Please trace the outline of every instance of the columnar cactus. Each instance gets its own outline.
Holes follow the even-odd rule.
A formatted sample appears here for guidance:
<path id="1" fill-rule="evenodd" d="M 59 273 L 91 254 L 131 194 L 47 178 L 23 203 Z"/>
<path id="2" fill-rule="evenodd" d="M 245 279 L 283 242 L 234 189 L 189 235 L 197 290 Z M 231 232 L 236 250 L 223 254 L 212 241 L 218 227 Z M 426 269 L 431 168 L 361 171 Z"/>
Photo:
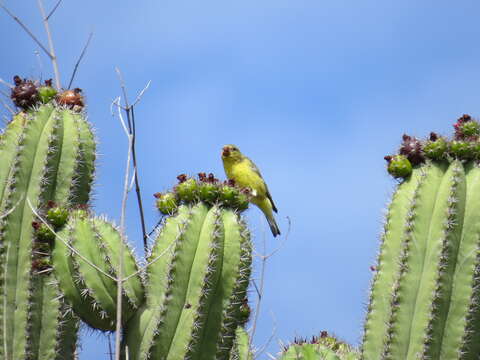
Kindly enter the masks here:
<path id="1" fill-rule="evenodd" d="M 365 328 L 362 355 L 364 359 L 477 359 L 480 352 L 479 331 L 480 310 L 478 304 L 480 300 L 478 272 L 480 268 L 480 203 L 478 199 L 480 192 L 480 169 L 477 163 L 480 159 L 479 124 L 466 115 L 455 124 L 455 138 L 448 142 L 432 132 L 429 140 L 422 142 L 406 135 L 400 152 L 404 163 L 409 160 L 414 166 L 410 174 L 391 173 L 397 177 L 405 177 L 393 197 L 388 213 L 374 280 Z M 390 171 L 395 157 L 388 157 Z"/>
<path id="2" fill-rule="evenodd" d="M 135 259 L 130 249 L 122 240 L 120 234 L 114 225 L 101 218 L 91 218 L 85 210 L 77 210 L 72 213 L 68 223 L 58 235 L 52 255 L 53 265 L 61 288 L 76 314 L 91 327 L 102 330 L 115 331 L 117 286 L 118 268 L 120 249 L 124 246 L 123 257 L 123 276 L 130 278 L 122 283 L 124 289 L 122 320 L 127 321 L 133 313 L 144 301 L 144 293 L 143 286 Z M 60 240 L 61 237 L 67 244 Z"/>
<path id="3" fill-rule="evenodd" d="M 54 101 L 40 106 L 40 99 L 32 82 L 24 81 L 16 76 L 15 81 L 17 86 L 12 93 L 13 101 L 24 110 L 13 118 L 0 137 L 0 319 L 0 358 L 8 360 L 37 359 L 72 359 L 75 350 L 77 321 L 70 313 L 66 312 L 60 291 L 48 266 L 48 258 L 43 257 L 49 246 L 37 232 L 39 222 L 29 206 L 41 212 L 47 209 L 48 201 L 68 206 L 87 203 L 93 176 L 95 153 L 95 144 L 90 127 L 81 112 L 74 112 L 66 107 L 57 106 Z"/>
<path id="4" fill-rule="evenodd" d="M 153 359 L 228 359 L 235 337 L 237 327 L 244 324 L 250 312 L 246 303 L 246 291 L 249 283 L 251 259 L 251 246 L 249 233 L 239 213 L 248 206 L 246 195 L 232 184 L 220 182 L 212 176 L 208 179 L 201 175 L 198 181 L 181 176 L 174 191 L 163 195 L 156 194 L 158 207 L 163 213 L 168 214 L 146 260 L 146 265 L 141 275 L 129 249 L 124 250 L 124 286 L 123 311 L 123 349 L 130 360 Z M 76 314 L 92 327 L 101 330 L 114 330 L 115 326 L 118 258 L 121 246 L 125 246 L 118 231 L 109 223 L 97 218 L 90 218 L 85 210 L 77 210 L 70 214 L 69 221 L 56 238 L 52 258 L 60 286 Z"/>
<path id="5" fill-rule="evenodd" d="M 246 227 L 234 211 L 216 206 L 209 208 L 203 202 L 193 206 L 181 205 L 176 216 L 168 218 L 147 260 L 152 264 L 147 269 L 148 283 L 146 290 L 146 304 L 132 319 L 126 327 L 126 343 L 131 360 L 152 359 L 222 359 L 227 358 L 233 343 L 236 328 L 241 319 L 240 309 L 246 294 L 250 272 L 251 252 L 249 237 Z"/>

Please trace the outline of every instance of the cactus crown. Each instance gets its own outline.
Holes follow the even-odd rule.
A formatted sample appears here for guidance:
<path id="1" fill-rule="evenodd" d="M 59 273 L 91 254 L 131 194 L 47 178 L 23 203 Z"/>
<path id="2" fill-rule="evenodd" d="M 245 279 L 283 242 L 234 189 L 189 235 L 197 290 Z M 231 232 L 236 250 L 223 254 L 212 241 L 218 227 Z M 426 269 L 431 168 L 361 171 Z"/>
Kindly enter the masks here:
<path id="1" fill-rule="evenodd" d="M 397 178 L 407 178 L 412 172 L 412 167 L 421 165 L 427 162 L 438 161 L 452 162 L 454 160 L 466 161 L 471 160 L 480 161 L 480 123 L 470 116 L 465 114 L 459 118 L 453 126 L 455 130 L 454 136 L 450 140 L 433 132 L 430 135 L 428 139 L 420 140 L 414 137 L 404 134 L 402 138 L 402 142 L 397 155 L 385 156 L 387 163 L 388 172 L 393 176 Z"/>
<path id="2" fill-rule="evenodd" d="M 192 205 L 201 202 L 210 207 L 216 205 L 222 208 L 235 210 L 241 212 L 247 209 L 251 196 L 249 188 L 239 188 L 232 179 L 221 182 L 211 173 L 198 173 L 198 179 L 189 177 L 184 174 L 177 175 L 178 183 L 171 191 L 164 193 L 157 193 L 153 195 L 157 198 L 157 208 L 163 214 L 167 214 L 171 215 L 176 213 L 179 205 Z"/>

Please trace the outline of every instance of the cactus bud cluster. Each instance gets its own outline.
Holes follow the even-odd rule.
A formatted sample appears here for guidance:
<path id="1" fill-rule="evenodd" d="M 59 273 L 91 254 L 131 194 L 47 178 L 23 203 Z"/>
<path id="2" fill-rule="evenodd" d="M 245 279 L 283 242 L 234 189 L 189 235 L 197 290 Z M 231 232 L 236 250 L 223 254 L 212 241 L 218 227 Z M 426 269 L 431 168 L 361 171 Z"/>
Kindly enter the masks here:
<path id="1" fill-rule="evenodd" d="M 453 126 L 455 130 L 453 139 L 449 140 L 432 132 L 427 140 L 420 140 L 414 137 L 404 134 L 402 138 L 402 143 L 399 150 L 398 155 L 386 156 L 388 172 L 395 178 L 407 178 L 412 172 L 413 167 L 424 163 L 428 160 L 435 161 L 446 161 L 450 162 L 456 159 L 463 161 L 473 160 L 480 161 L 480 123 L 468 115 L 462 115 Z"/>
<path id="2" fill-rule="evenodd" d="M 187 205 L 202 202 L 210 206 L 216 204 L 221 207 L 234 209 L 241 212 L 247 209 L 250 198 L 250 193 L 249 189 L 237 187 L 233 180 L 221 181 L 212 174 L 198 173 L 198 179 L 191 178 L 184 174 L 177 176 L 178 183 L 173 190 L 165 193 L 157 193 L 153 195 L 157 198 L 157 208 L 162 214 L 169 215 L 174 214 L 177 210 L 179 206 L 183 204 Z"/>
<path id="3" fill-rule="evenodd" d="M 47 223 L 44 222 L 39 219 L 32 222 L 32 228 L 33 226 L 35 236 L 33 245 L 32 260 L 32 269 L 41 273 L 50 268 L 51 262 L 50 263 L 51 247 L 55 240 L 56 235 L 52 232 L 52 228 L 56 231 L 61 229 L 66 224 L 69 215 L 68 211 L 65 207 L 57 205 L 54 201 L 49 201 L 46 206 L 45 215 L 44 217 Z"/>
<path id="4" fill-rule="evenodd" d="M 345 343 L 340 341 L 336 338 L 329 335 L 326 331 L 322 331 L 319 336 L 314 336 L 310 339 L 300 338 L 295 338 L 292 344 L 285 346 L 280 360 L 311 359 L 322 359 L 355 360 L 361 358 L 357 351 Z"/>
<path id="5" fill-rule="evenodd" d="M 11 99 L 17 107 L 23 110 L 28 110 L 38 105 L 50 103 L 53 99 L 59 104 L 67 107 L 76 111 L 81 110 L 84 106 L 84 100 L 81 94 L 82 90 L 78 88 L 71 90 L 67 90 L 60 92 L 53 88 L 51 79 L 45 80 L 44 85 L 40 86 L 38 83 L 31 80 L 23 79 L 20 76 L 16 75 L 13 80 L 15 85 L 11 92 Z"/>

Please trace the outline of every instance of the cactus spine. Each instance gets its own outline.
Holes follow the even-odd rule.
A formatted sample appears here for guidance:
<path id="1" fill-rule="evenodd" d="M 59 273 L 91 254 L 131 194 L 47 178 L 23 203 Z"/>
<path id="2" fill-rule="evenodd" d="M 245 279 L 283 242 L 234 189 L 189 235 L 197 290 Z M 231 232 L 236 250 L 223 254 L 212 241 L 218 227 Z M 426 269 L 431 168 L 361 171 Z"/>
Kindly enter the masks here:
<path id="1" fill-rule="evenodd" d="M 0 244 L 1 248 L 0 263 L 0 299 L 2 304 L 0 316 L 0 358 L 10 360 L 33 359 L 56 359 L 72 357 L 75 350 L 76 325 L 70 314 L 66 313 L 55 279 L 49 271 L 38 271 L 35 260 L 38 241 L 31 223 L 36 220 L 28 202 L 36 209 L 41 209 L 49 201 L 67 205 L 83 204 L 88 201 L 93 174 L 95 154 L 95 143 L 88 124 L 81 113 L 75 113 L 68 109 L 51 103 L 21 112 L 13 118 L 0 138 L 0 155 L 2 159 L 0 170 Z"/>

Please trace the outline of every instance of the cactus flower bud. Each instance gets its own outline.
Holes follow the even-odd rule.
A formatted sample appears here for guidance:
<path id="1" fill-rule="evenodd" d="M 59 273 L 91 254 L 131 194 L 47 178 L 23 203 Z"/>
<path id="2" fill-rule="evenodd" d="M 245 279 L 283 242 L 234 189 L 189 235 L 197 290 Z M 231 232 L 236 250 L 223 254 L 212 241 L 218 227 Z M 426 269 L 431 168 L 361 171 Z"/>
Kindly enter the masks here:
<path id="1" fill-rule="evenodd" d="M 461 160 L 469 160 L 474 158 L 476 154 L 475 153 L 475 147 L 474 147 L 472 142 L 468 141 L 458 140 L 453 140 L 450 144 L 450 152 L 452 156 Z"/>
<path id="2" fill-rule="evenodd" d="M 157 199 L 158 199 L 156 203 L 158 209 L 161 213 L 166 215 L 168 214 L 172 214 L 177 210 L 178 206 L 175 194 L 170 192 L 163 194 L 156 194 Z"/>
<path id="3" fill-rule="evenodd" d="M 179 184 L 175 187 L 175 190 L 180 200 L 189 203 L 193 202 L 196 198 L 198 194 L 198 186 L 196 182 L 193 178 L 190 178 L 185 180 Z"/>
<path id="4" fill-rule="evenodd" d="M 46 217 L 51 224 L 52 224 L 55 229 L 57 229 L 63 226 L 66 222 L 68 218 L 69 213 L 68 213 L 67 209 L 57 206 L 48 210 Z"/>
<path id="5" fill-rule="evenodd" d="M 444 158 L 446 154 L 448 149 L 448 145 L 446 140 L 442 137 L 438 137 L 436 134 L 432 133 L 429 140 L 424 146 L 423 150 L 426 157 L 435 160 L 440 160 Z"/>
<path id="6" fill-rule="evenodd" d="M 45 85 L 38 88 L 38 95 L 41 102 L 45 104 L 49 102 L 53 99 L 54 99 L 57 94 L 57 90 L 52 87 L 52 81 L 50 78 L 49 80 L 45 80 Z"/>
<path id="7" fill-rule="evenodd" d="M 43 223 L 41 223 L 35 231 L 36 233 L 37 238 L 39 242 L 49 243 L 53 243 L 55 239 L 55 234 Z"/>
<path id="8" fill-rule="evenodd" d="M 388 163 L 388 171 L 393 177 L 398 178 L 405 178 L 409 176 L 412 172 L 413 168 L 411 163 L 406 156 L 402 155 L 396 155 L 390 158 L 390 160 L 387 159 Z"/>

